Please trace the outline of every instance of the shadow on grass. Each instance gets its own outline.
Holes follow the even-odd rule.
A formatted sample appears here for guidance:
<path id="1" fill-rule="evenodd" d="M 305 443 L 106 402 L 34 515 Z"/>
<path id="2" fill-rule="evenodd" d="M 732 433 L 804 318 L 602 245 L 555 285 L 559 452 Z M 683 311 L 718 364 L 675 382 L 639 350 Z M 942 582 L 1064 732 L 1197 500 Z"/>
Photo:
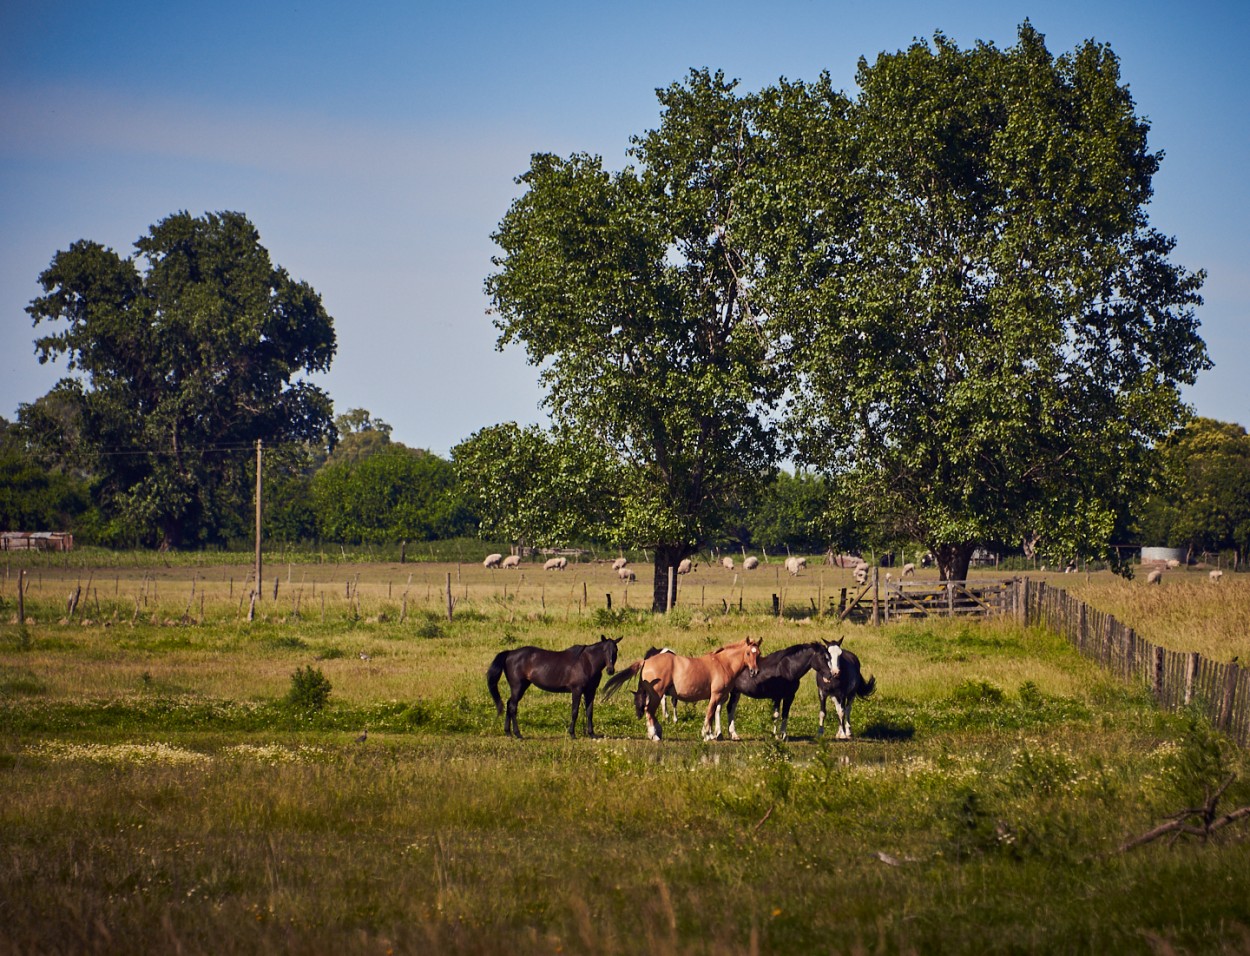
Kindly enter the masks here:
<path id="1" fill-rule="evenodd" d="M 868 726 L 857 735 L 861 739 L 888 741 L 902 741 L 914 739 L 916 729 L 910 725 L 899 725 L 886 722 L 880 722 Z"/>

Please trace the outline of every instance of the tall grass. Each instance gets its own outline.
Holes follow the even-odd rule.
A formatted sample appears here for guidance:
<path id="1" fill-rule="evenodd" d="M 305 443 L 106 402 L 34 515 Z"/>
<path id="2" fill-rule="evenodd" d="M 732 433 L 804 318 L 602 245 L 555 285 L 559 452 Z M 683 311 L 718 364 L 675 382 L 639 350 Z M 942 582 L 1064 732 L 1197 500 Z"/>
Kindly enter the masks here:
<path id="1" fill-rule="evenodd" d="M 651 617 L 649 582 L 627 592 L 606 567 L 587 564 L 563 575 L 439 566 L 407 583 L 408 566 L 360 566 L 349 580 L 293 566 L 290 589 L 307 588 L 297 613 L 285 580 L 248 623 L 222 567 L 153 574 L 122 577 L 89 618 L 66 619 L 62 595 L 78 574 L 45 575 L 27 596 L 33 625 L 12 624 L 13 590 L 0 612 L 0 953 L 649 952 L 1240 952 L 1250 945 L 1250 869 L 1245 866 L 1245 831 L 1230 827 L 1214 843 L 1152 844 L 1122 855 L 1117 848 L 1235 773 L 1224 807 L 1250 804 L 1247 760 L 1194 720 L 1155 713 L 1142 689 L 1116 684 L 1053 635 L 1009 623 L 928 620 L 886 627 L 840 626 L 809 613 L 838 584 L 834 572 L 790 582 L 768 571 L 753 579 L 701 568 L 670 617 Z M 763 637 L 765 651 L 820 637 L 844 636 L 877 680 L 877 694 L 854 705 L 854 741 L 816 740 L 815 689 L 805 683 L 791 715 L 789 743 L 772 740 L 769 705 L 746 699 L 738 712 L 744 744 L 701 742 L 702 707 L 686 703 L 662 745 L 647 743 L 626 694 L 596 707 L 597 741 L 567 738 L 569 697 L 531 689 L 519 708 L 526 741 L 507 740 L 484 688 L 483 670 L 498 650 L 528 644 L 561 648 L 602 634 L 623 635 L 622 664 L 657 644 L 696 654 L 747 635 Z M 320 711 L 288 702 L 294 673 L 321 672 L 332 690 Z M 193 577 L 206 602 L 183 622 Z M 454 615 L 446 618 L 446 575 L 453 575 Z M 787 615 L 770 615 L 772 593 L 784 594 Z M 107 593 L 110 575 L 96 568 L 92 587 Z"/>

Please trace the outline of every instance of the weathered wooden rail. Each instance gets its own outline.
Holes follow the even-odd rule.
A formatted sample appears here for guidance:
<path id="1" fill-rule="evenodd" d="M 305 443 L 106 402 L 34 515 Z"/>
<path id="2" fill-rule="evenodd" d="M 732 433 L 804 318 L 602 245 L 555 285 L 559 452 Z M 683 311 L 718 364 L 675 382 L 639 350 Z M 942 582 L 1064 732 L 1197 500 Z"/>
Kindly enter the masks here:
<path id="1" fill-rule="evenodd" d="M 1064 637 L 1085 656 L 1098 662 L 1125 680 L 1145 683 L 1158 705 L 1171 711 L 1194 707 L 1242 747 L 1250 746 L 1250 672 L 1236 661 L 1214 662 L 1197 653 L 1169 650 L 1147 640 L 1109 614 L 1093 608 L 1060 589 L 1026 579 L 1014 581 L 1013 611 L 1023 624 L 1042 626 Z"/>
<path id="2" fill-rule="evenodd" d="M 1197 653 L 1171 650 L 1150 642 L 1108 614 L 1045 582 L 1019 578 L 1000 582 L 868 582 L 860 588 L 843 590 L 830 610 L 843 619 L 880 623 L 927 616 L 979 616 L 1012 615 L 1024 626 L 1042 626 L 1064 637 L 1088 658 L 1093 659 L 1125 681 L 1144 683 L 1159 706 L 1173 711 L 1194 707 L 1242 747 L 1250 746 L 1250 671 L 1236 661 L 1214 662 Z"/>
<path id="3" fill-rule="evenodd" d="M 1008 613 L 1013 609 L 1013 582 L 913 582 L 909 581 L 877 583 L 870 581 L 858 589 L 842 589 L 833 608 L 842 620 L 848 619 L 863 622 L 881 622 L 931 616 L 986 616 Z"/>

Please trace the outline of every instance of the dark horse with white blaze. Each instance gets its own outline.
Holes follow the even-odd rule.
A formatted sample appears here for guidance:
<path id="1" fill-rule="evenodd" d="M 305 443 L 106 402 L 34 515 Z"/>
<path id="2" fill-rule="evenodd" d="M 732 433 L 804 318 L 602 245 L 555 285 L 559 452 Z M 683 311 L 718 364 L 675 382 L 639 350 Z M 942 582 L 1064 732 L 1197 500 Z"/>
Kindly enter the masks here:
<path id="1" fill-rule="evenodd" d="M 866 698 L 872 695 L 876 689 L 875 676 L 864 682 L 859 660 L 855 654 L 842 648 L 843 638 L 831 643 L 826 642 L 831 677 L 826 678 L 818 672 L 816 680 L 820 707 L 818 736 L 823 735 L 827 698 L 832 697 L 839 720 L 837 739 L 851 739 L 850 719 L 851 707 L 856 697 Z"/>
<path id="2" fill-rule="evenodd" d="M 501 652 L 493 660 L 486 675 L 488 689 L 500 714 L 505 710 L 498 688 L 500 676 L 506 676 L 511 692 L 506 706 L 505 734 L 521 738 L 517 716 L 518 702 L 531 684 L 550 692 L 572 692 L 572 710 L 569 735 L 574 738 L 580 703 L 585 702 L 586 737 L 596 737 L 593 727 L 593 704 L 604 670 L 610 675 L 614 674 L 619 644 L 622 638 L 610 639 L 602 635 L 598 643 L 574 646 L 562 651 L 553 651 L 527 646 Z"/>
<path id="3" fill-rule="evenodd" d="M 774 735 L 784 740 L 787 736 L 788 715 L 802 678 L 810 670 L 815 670 L 818 678 L 833 679 L 826 643 L 812 642 L 787 647 L 759 658 L 757 673 L 741 672 L 732 685 L 727 706 L 728 728 L 731 740 L 739 740 L 735 725 L 736 710 L 741 696 L 771 700 L 773 705 Z"/>

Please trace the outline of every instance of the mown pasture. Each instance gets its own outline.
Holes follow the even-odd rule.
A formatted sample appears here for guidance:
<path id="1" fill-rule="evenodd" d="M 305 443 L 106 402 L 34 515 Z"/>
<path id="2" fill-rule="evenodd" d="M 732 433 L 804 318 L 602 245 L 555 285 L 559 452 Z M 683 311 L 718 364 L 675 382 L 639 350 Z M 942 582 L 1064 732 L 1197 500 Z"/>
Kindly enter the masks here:
<path id="1" fill-rule="evenodd" d="M 849 575 L 826 567 L 789 580 L 773 563 L 751 574 L 704 566 L 687 580 L 672 616 L 651 617 L 649 573 L 627 590 L 605 565 L 579 565 L 563 573 L 486 571 L 476 564 L 271 564 L 252 622 L 240 565 L 81 567 L 48 559 L 6 566 L 0 602 L 0 950 L 8 952 L 797 952 L 1243 952 L 1250 948 L 1250 820 L 1224 827 L 1212 840 L 1159 840 L 1122 853 L 1121 845 L 1192 805 L 1234 773 L 1220 811 L 1250 805 L 1247 758 L 1188 716 L 1158 714 L 1141 688 L 1118 685 L 1053 636 L 1006 621 L 918 621 L 872 629 L 814 616 Z M 696 654 L 747 635 L 764 637 L 764 649 L 843 634 L 879 684 L 875 697 L 856 703 L 854 741 L 815 740 L 815 691 L 808 678 L 792 713 L 788 743 L 773 741 L 767 704 L 746 700 L 739 711 L 743 743 L 699 741 L 702 711 L 688 704 L 662 744 L 647 743 L 627 694 L 596 708 L 600 740 L 567 739 L 569 699 L 530 690 L 519 710 L 526 741 L 506 740 L 483 683 L 484 668 L 498 650 L 530 643 L 556 648 L 599 638 L 623 635 L 623 662 L 657 644 Z M 1183 633 L 1185 621 L 1204 621 L 1208 591 L 1172 588 L 1180 645 L 1210 636 Z M 326 677 L 332 692 L 319 711 L 290 700 L 297 670 Z M 1250 607 L 1250 580 L 1227 575 L 1218 594 L 1233 619 Z M 1124 600 L 1145 594 L 1129 613 L 1148 615 L 1168 589 L 1129 582 Z M 25 568 L 27 625 L 16 620 L 16 575 Z M 1083 586 L 1121 587 L 1081 575 Z"/>

